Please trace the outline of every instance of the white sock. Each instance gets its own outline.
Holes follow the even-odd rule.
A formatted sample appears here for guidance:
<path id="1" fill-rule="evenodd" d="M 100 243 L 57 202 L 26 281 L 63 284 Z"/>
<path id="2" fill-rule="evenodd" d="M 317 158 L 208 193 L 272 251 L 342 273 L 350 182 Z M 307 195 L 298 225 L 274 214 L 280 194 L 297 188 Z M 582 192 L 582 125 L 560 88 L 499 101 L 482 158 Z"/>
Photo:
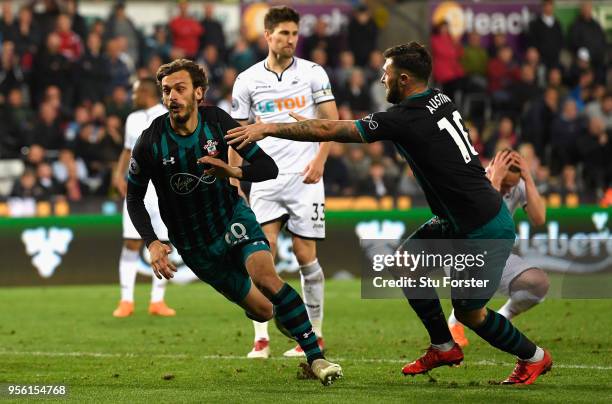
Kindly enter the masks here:
<path id="1" fill-rule="evenodd" d="M 533 357 L 526 360 L 528 362 L 537 362 L 543 359 L 544 355 L 544 350 L 538 346 L 536 349 L 536 350 Z"/>
<path id="2" fill-rule="evenodd" d="M 451 340 L 446 343 L 440 344 L 431 344 L 431 346 L 440 351 L 445 352 L 449 351 L 454 347 L 455 343 L 453 340 Z"/>
<path id="3" fill-rule="evenodd" d="M 456 325 L 458 322 L 457 318 L 456 320 L 454 309 L 452 309 L 451 313 L 448 319 L 448 324 L 451 326 Z"/>
<path id="4" fill-rule="evenodd" d="M 318 337 L 322 337 L 323 310 L 324 290 L 324 286 L 325 280 L 323 271 L 317 259 L 311 263 L 300 266 L 301 283 L 304 303 L 306 307 L 307 313 L 315 333 Z"/>
<path id="5" fill-rule="evenodd" d="M 544 299 L 526 290 L 518 290 L 514 292 L 511 292 L 510 297 L 507 301 L 497 312 L 509 320 L 526 311 L 543 301 Z"/>
<path id="6" fill-rule="evenodd" d="M 121 300 L 132 302 L 134 301 L 134 289 L 139 257 L 139 251 L 134 251 L 130 250 L 124 246 L 121 251 L 119 266 L 119 270 L 121 291 Z"/>
<path id="7" fill-rule="evenodd" d="M 152 279 L 153 278 L 152 282 L 151 297 L 151 302 L 159 302 L 164 300 L 165 291 L 168 280 L 162 277 L 162 280 L 158 279 L 153 273 Z"/>
<path id="8" fill-rule="evenodd" d="M 253 321 L 254 328 L 255 332 L 255 341 L 261 340 L 264 339 L 269 341 L 268 326 L 268 322 L 264 322 L 262 323 L 255 321 Z"/>

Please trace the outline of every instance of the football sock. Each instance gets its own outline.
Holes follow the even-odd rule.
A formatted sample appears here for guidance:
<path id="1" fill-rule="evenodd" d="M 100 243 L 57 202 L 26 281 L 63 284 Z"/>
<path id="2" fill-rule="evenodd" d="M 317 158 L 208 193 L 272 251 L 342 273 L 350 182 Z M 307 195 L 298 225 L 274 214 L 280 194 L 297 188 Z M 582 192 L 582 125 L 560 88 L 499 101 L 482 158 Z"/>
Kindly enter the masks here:
<path id="1" fill-rule="evenodd" d="M 151 302 L 159 302 L 164 300 L 165 291 L 168 280 L 162 277 L 162 280 L 158 279 L 153 273 L 152 287 L 151 294 Z"/>
<path id="2" fill-rule="evenodd" d="M 533 362 L 531 363 L 537 362 L 543 359 L 544 355 L 544 351 L 542 348 L 538 347 L 537 346 L 536 351 L 532 358 L 527 359 L 527 362 Z"/>
<path id="3" fill-rule="evenodd" d="M 455 342 L 452 340 L 449 341 L 443 344 L 431 344 L 432 347 L 440 351 L 445 352 L 449 351 L 455 346 Z"/>
<path id="4" fill-rule="evenodd" d="M 269 341 L 268 326 L 268 322 L 261 322 L 253 321 L 254 330 L 255 332 L 255 336 L 254 340 L 256 341 L 264 339 Z"/>
<path id="5" fill-rule="evenodd" d="M 458 323 L 458 321 L 455 316 L 454 311 L 454 309 L 453 309 L 448 319 L 448 324 L 450 325 L 454 325 Z"/>
<path id="6" fill-rule="evenodd" d="M 498 313 L 487 308 L 487 314 L 483 323 L 477 327 L 470 327 L 473 331 L 490 344 L 495 347 L 501 350 L 514 355 L 523 360 L 527 360 L 533 358 L 536 352 L 536 345 L 523 334 L 506 318 Z"/>
<path id="7" fill-rule="evenodd" d="M 453 340 L 442 309 L 439 299 L 408 299 L 409 303 L 423 323 L 429 334 L 432 345 L 436 345 L 445 344 Z"/>
<path id="8" fill-rule="evenodd" d="M 317 259 L 309 264 L 300 266 L 301 284 L 303 295 L 304 304 L 305 304 L 308 316 L 312 324 L 313 329 L 317 337 L 322 337 L 323 308 L 324 292 L 324 286 L 325 280 L 323 271 Z"/>
<path id="9" fill-rule="evenodd" d="M 139 257 L 139 251 L 132 251 L 124 246 L 121 252 L 119 265 L 119 269 L 121 292 L 121 300 L 132 302 L 134 301 L 134 289 L 137 270 Z"/>
<path id="10" fill-rule="evenodd" d="M 277 293 L 270 299 L 274 306 L 275 315 L 277 319 L 289 332 L 296 340 L 306 355 L 308 363 L 311 364 L 314 360 L 324 358 L 324 357 L 317 343 L 317 337 L 312 328 L 312 324 L 310 323 L 304 303 L 298 293 L 289 285 L 285 283 L 278 293 Z"/>
<path id="11" fill-rule="evenodd" d="M 509 320 L 518 315 L 528 310 L 543 301 L 544 299 L 526 290 L 518 290 L 514 292 L 511 292 L 510 297 L 507 301 L 497 312 Z"/>

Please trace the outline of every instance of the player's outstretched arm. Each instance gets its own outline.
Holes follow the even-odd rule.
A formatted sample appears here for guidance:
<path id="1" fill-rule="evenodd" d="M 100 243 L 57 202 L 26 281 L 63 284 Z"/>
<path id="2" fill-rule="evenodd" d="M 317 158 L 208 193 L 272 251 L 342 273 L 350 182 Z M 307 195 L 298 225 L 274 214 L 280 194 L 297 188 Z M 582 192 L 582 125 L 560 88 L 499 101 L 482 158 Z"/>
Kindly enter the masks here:
<path id="1" fill-rule="evenodd" d="M 519 164 L 521 171 L 521 177 L 525 184 L 526 203 L 525 210 L 532 225 L 538 226 L 543 225 L 546 221 L 546 206 L 544 201 L 538 191 L 536 185 L 526 161 L 523 157 L 516 153 L 516 160 Z"/>
<path id="2" fill-rule="evenodd" d="M 258 123 L 244 127 L 239 127 L 228 131 L 226 137 L 228 144 L 232 145 L 238 150 L 252 143 L 269 136 L 298 141 L 317 142 L 322 142 L 335 141 L 345 143 L 361 143 L 363 141 L 355 122 L 351 120 L 338 120 L 310 119 L 294 123 Z"/>

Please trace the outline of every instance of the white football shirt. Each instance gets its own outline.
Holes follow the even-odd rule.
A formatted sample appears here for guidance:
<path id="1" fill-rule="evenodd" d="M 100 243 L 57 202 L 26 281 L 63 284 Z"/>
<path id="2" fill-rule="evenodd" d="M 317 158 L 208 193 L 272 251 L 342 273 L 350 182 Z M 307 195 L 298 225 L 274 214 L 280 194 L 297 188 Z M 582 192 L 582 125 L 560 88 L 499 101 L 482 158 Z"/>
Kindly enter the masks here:
<path id="1" fill-rule="evenodd" d="M 238 76 L 233 88 L 231 117 L 237 120 L 247 120 L 251 118 L 259 117 L 262 122 L 296 122 L 288 113 L 293 112 L 308 118 L 316 118 L 316 105 L 327 101 L 334 100 L 329 79 L 325 71 L 320 65 L 294 56 L 292 63 L 280 75 L 267 68 L 267 62 L 264 60 L 252 66 Z M 283 139 L 269 137 L 258 142 L 261 148 L 275 160 L 281 174 L 301 173 L 309 162 L 313 159 L 318 151 L 319 143 L 305 142 L 299 142 Z"/>
<path id="2" fill-rule="evenodd" d="M 154 119 L 166 113 L 167 109 L 161 104 L 157 104 L 149 109 L 143 109 L 135 111 L 129 114 L 126 120 L 125 127 L 125 131 L 124 148 L 127 149 L 132 150 L 138 138 L 144 130 L 145 130 L 150 126 Z"/>
<path id="3" fill-rule="evenodd" d="M 513 216 L 515 212 L 519 207 L 523 208 L 527 205 L 527 201 L 525 183 L 523 179 L 521 178 L 516 186 L 512 187 L 508 193 L 502 197 L 511 214 Z"/>

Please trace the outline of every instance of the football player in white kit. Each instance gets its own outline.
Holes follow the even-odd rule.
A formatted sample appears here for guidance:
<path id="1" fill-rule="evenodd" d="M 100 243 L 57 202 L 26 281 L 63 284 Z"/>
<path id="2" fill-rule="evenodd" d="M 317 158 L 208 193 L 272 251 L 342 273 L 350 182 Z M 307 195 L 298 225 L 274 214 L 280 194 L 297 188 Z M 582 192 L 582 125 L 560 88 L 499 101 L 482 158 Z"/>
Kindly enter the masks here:
<path id="1" fill-rule="evenodd" d="M 161 93 L 156 81 L 152 78 L 139 79 L 134 83 L 132 96 L 133 104 L 138 110 L 131 113 L 126 119 L 124 147 L 119 159 L 113 180 L 115 186 L 125 199 L 127 189 L 126 176 L 132 150 L 138 138 L 143 131 L 148 128 L 154 119 L 167 112 L 166 108 L 160 103 Z M 124 200 L 123 215 L 123 236 L 124 242 L 120 257 L 119 267 L 121 291 L 121 299 L 118 306 L 113 312 L 113 316 L 120 318 L 130 316 L 134 310 L 134 289 L 143 241 L 131 221 Z M 153 275 L 150 305 L 148 310 L 151 315 L 168 316 L 174 316 L 176 311 L 168 307 L 164 301 L 164 295 L 167 282 L 165 278 L 159 279 Z M 161 240 L 168 242 L 168 232 L 161 219 L 158 204 L 157 195 L 150 181 L 144 201 L 155 231 Z"/>
<path id="2" fill-rule="evenodd" d="M 512 149 L 498 152 L 487 169 L 487 175 L 493 185 L 502 195 L 504 201 L 512 215 L 520 206 L 524 209 L 531 224 L 537 226 L 544 224 L 546 220 L 546 210 L 545 205 L 536 187 L 525 159 Z M 498 292 L 509 297 L 508 301 L 497 311 L 509 320 L 528 310 L 543 301 L 549 287 L 548 275 L 541 269 L 533 266 L 516 254 L 511 254 L 505 265 L 499 287 Z M 448 321 L 451 333 L 455 341 L 462 347 L 469 344 L 464 332 L 464 327 L 455 317 L 453 309 Z"/>
<path id="3" fill-rule="evenodd" d="M 316 241 L 325 238 L 325 197 L 322 176 L 329 149 L 329 144 L 308 143 L 272 138 L 267 138 L 258 144 L 278 164 L 279 174 L 276 179 L 252 184 L 250 196 L 250 204 L 270 244 L 272 255 L 276 254 L 278 234 L 285 223 L 292 236 L 293 250 L 299 262 L 303 297 L 312 326 L 322 350 L 324 345 L 322 335 L 324 274 L 316 256 Z M 295 122 L 288 112 L 293 112 L 308 118 L 338 119 L 338 112 L 328 76 L 320 65 L 294 56 L 298 39 L 299 14 L 289 7 L 271 7 L 264 19 L 265 36 L 269 47 L 268 57 L 240 74 L 234 84 L 231 116 L 245 126 L 251 117 L 266 122 Z M 270 353 L 268 327 L 267 323 L 254 322 L 255 338 L 253 349 L 247 356 L 251 358 L 268 358 Z M 283 355 L 296 357 L 305 356 L 299 345 Z M 240 165 L 239 156 L 234 152 L 230 157 L 232 165 Z"/>

